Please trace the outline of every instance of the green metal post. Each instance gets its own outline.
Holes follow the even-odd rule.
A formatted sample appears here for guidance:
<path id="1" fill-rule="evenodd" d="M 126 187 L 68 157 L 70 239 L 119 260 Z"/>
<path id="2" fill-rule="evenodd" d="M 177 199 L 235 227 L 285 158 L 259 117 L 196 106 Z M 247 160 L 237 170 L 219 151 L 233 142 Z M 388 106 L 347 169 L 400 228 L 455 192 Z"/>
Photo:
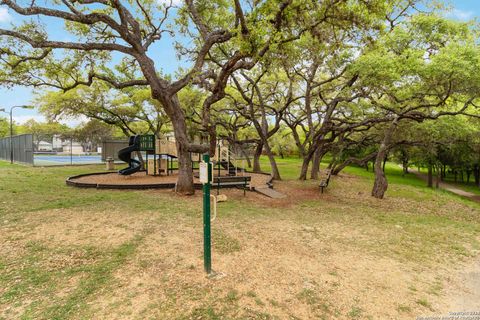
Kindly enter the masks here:
<path id="1" fill-rule="evenodd" d="M 203 184 L 203 216 L 204 238 L 204 267 L 207 274 L 211 274 L 211 235 L 210 204 L 210 192 L 211 180 L 210 182 L 212 168 L 210 162 L 210 158 L 208 154 L 204 154 L 202 160 L 208 164 L 208 183 Z"/>
<path id="2" fill-rule="evenodd" d="M 217 185 L 217 197 L 219 194 L 220 184 L 221 168 L 220 169 L 222 161 L 220 151 L 221 151 L 221 147 L 219 143 L 218 144 L 218 159 L 217 166 L 218 170 Z"/>

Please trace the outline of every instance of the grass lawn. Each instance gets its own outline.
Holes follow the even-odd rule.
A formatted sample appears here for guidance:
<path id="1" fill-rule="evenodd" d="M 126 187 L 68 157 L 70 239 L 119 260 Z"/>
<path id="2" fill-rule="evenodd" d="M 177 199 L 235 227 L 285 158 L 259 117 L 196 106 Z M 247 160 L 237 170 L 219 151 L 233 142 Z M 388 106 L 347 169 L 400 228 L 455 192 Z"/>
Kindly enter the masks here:
<path id="1" fill-rule="evenodd" d="M 254 193 L 243 194 L 240 190 L 227 190 L 228 201 L 218 204 L 218 217 L 213 223 L 213 269 L 225 275 L 218 279 L 207 279 L 203 271 L 201 194 L 190 197 L 179 196 L 168 190 L 126 191 L 77 189 L 65 186 L 65 178 L 72 175 L 103 170 L 103 166 L 33 168 L 0 162 L 0 319 L 344 319 L 411 319 L 418 315 L 441 313 L 451 309 L 451 288 L 457 270 L 474 259 L 480 247 L 480 208 L 478 204 L 446 192 L 424 188 L 424 182 L 411 175 L 403 176 L 395 165 L 388 165 L 389 189 L 383 201 L 369 196 L 372 185 L 372 173 L 352 166 L 333 180 L 322 196 L 316 181 L 296 181 L 301 164 L 300 159 L 279 159 L 279 167 L 284 180 L 276 183 L 275 188 L 288 195 L 286 199 L 273 200 Z M 262 159 L 262 167 L 268 168 L 266 159 Z"/>

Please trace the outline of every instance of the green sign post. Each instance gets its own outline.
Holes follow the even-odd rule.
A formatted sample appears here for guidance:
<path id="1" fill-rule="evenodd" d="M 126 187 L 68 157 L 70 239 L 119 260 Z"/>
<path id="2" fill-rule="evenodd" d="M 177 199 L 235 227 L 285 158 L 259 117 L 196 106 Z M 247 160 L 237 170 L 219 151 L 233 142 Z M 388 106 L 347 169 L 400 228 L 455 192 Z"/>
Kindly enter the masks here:
<path id="1" fill-rule="evenodd" d="M 210 275 L 212 271 L 211 264 L 211 235 L 210 200 L 210 194 L 212 171 L 212 167 L 210 163 L 210 158 L 208 154 L 204 154 L 203 157 L 203 169 L 201 166 L 200 171 L 201 180 L 203 184 L 203 218 L 204 240 L 204 267 L 207 274 Z"/>

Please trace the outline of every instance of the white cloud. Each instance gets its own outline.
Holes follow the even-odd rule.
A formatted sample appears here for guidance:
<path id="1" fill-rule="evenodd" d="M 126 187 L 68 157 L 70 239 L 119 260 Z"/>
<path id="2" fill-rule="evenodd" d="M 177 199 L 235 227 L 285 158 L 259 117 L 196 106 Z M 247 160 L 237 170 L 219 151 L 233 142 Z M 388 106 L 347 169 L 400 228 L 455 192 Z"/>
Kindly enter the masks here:
<path id="1" fill-rule="evenodd" d="M 0 23 L 8 22 L 12 20 L 12 18 L 7 9 L 8 8 L 0 7 Z"/>
<path id="2" fill-rule="evenodd" d="M 449 17 L 464 21 L 469 20 L 473 18 L 475 13 L 473 11 L 469 11 L 458 9 L 453 9 L 453 10 L 448 12 L 447 15 Z"/>

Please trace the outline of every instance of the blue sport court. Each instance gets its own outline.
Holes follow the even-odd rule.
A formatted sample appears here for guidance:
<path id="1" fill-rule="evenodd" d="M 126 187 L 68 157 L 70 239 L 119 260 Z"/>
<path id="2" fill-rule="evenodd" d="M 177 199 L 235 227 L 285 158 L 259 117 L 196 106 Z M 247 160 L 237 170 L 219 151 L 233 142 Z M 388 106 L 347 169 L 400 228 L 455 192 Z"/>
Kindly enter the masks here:
<path id="1" fill-rule="evenodd" d="M 59 165 L 80 164 L 102 164 L 101 156 L 99 155 L 54 155 L 34 154 L 34 165 L 39 166 Z"/>

